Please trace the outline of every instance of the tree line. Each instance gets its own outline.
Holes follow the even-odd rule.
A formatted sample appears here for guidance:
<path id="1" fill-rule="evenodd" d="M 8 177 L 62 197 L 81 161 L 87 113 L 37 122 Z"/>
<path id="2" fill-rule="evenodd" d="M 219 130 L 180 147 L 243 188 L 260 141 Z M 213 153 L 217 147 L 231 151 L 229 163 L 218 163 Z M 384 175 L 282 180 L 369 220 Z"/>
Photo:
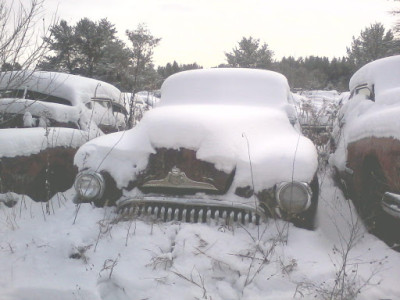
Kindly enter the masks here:
<path id="1" fill-rule="evenodd" d="M 108 82 L 118 87 L 123 91 L 134 92 L 159 89 L 164 79 L 175 73 L 186 70 L 202 68 L 198 63 L 180 64 L 175 61 L 156 67 L 153 62 L 153 52 L 160 42 L 162 38 L 154 37 L 144 23 L 140 24 L 134 29 L 125 31 L 128 43 L 124 43 L 117 35 L 115 25 L 105 18 L 95 22 L 85 17 L 75 24 L 70 24 L 65 20 L 51 23 L 36 43 L 40 47 L 38 52 L 34 52 L 27 62 L 18 61 L 25 48 L 17 49 L 12 56 L 7 57 L 4 53 L 14 53 L 8 49 L 14 45 L 32 44 L 31 37 L 25 32 L 36 22 L 40 22 L 39 16 L 43 8 L 43 0 L 32 0 L 29 9 L 23 7 L 20 12 L 21 23 L 26 27 L 16 25 L 14 34 L 3 34 L 0 46 L 0 63 L 3 71 L 8 70 L 22 69 L 27 65 L 31 69 L 50 71 L 57 71 L 86 76 Z M 236 67 L 266 69 L 277 71 L 287 76 L 291 88 L 314 89 L 335 89 L 341 91 L 347 90 L 349 78 L 361 66 L 376 59 L 400 53 L 400 42 L 395 35 L 400 29 L 398 25 L 393 31 L 385 29 L 381 23 L 374 23 L 362 30 L 358 36 L 353 38 L 345 56 L 331 59 L 327 57 L 311 56 L 295 58 L 291 56 L 275 60 L 274 53 L 267 44 L 254 37 L 243 37 L 231 51 L 225 52 L 226 62 L 214 67 Z M 8 12 L 5 0 L 0 0 L 0 11 Z M 3 13 L 0 17 L 0 25 L 8 21 Z M 7 36 L 9 40 L 15 37 L 19 37 L 19 43 L 7 41 Z"/>

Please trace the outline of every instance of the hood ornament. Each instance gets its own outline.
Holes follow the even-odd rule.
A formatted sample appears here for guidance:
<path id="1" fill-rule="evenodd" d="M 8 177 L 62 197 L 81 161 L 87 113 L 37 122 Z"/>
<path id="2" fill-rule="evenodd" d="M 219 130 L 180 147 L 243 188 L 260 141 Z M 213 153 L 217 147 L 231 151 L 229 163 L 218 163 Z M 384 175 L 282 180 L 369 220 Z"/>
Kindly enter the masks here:
<path id="1" fill-rule="evenodd" d="M 151 180 L 146 182 L 141 186 L 148 188 L 152 187 L 155 188 L 164 188 L 191 189 L 209 191 L 218 191 L 218 189 L 213 185 L 209 183 L 195 181 L 188 178 L 186 174 L 178 168 L 174 166 L 165 178 L 160 180 Z"/>

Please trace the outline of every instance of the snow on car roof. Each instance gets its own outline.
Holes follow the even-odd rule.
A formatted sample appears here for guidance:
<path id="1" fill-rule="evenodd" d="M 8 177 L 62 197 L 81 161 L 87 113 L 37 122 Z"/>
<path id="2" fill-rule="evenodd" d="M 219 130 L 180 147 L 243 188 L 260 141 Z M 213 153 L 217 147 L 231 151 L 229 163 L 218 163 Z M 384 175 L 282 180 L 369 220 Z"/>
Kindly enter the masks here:
<path id="1" fill-rule="evenodd" d="M 290 91 L 287 80 L 283 75 L 275 72 L 264 70 L 233 68 L 220 68 L 216 69 L 205 69 L 185 71 L 173 75 L 166 79 L 162 86 L 161 93 L 161 100 L 160 105 L 191 104 L 216 104 L 268 106 L 276 105 L 279 106 L 287 102 L 287 98 Z"/>
<path id="2" fill-rule="evenodd" d="M 374 84 L 374 91 L 377 102 L 381 99 L 382 94 L 384 94 L 389 90 L 400 87 L 400 55 L 384 58 L 380 59 L 367 64 L 361 68 L 354 74 L 350 80 L 349 87 L 351 91 L 356 87 L 360 85 L 367 84 L 371 89 Z"/>
<path id="3" fill-rule="evenodd" d="M 72 105 L 77 105 L 80 103 L 87 103 L 92 97 L 103 98 L 108 98 L 119 103 L 121 93 L 119 89 L 112 85 L 102 81 L 75 75 L 55 72 L 35 71 L 37 72 L 27 71 L 16 71 L 12 72 L 4 72 L 0 74 L 0 89 L 23 89 L 27 87 L 32 91 L 48 94 L 69 100 Z"/>

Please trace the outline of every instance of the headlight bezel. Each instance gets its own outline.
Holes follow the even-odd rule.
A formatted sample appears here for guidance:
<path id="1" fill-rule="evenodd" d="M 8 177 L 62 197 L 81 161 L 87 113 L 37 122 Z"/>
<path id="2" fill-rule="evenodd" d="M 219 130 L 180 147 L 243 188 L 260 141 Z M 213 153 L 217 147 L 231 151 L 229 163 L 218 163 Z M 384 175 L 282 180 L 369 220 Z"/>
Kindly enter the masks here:
<path id="1" fill-rule="evenodd" d="M 289 182 L 282 182 L 277 185 L 275 195 L 277 203 L 280 209 L 287 213 L 294 214 L 298 214 L 308 210 L 310 208 L 312 200 L 312 192 L 311 188 L 308 183 L 304 182 L 293 181 Z M 290 205 L 286 204 L 294 200 L 282 199 L 284 191 L 288 188 L 290 188 L 290 186 L 294 186 L 300 188 L 306 195 L 304 199 L 297 200 Z"/>
<path id="2" fill-rule="evenodd" d="M 101 199 L 104 194 L 105 186 L 105 180 L 102 174 L 91 170 L 85 170 L 78 173 L 75 179 L 74 186 L 76 192 L 80 200 L 85 202 L 89 202 Z M 91 189 L 94 187 L 97 191 L 94 193 L 87 191 L 83 194 L 81 185 L 83 180 L 90 181 L 90 185 L 95 185 L 90 187 Z M 86 190 L 90 189 L 86 186 Z"/>

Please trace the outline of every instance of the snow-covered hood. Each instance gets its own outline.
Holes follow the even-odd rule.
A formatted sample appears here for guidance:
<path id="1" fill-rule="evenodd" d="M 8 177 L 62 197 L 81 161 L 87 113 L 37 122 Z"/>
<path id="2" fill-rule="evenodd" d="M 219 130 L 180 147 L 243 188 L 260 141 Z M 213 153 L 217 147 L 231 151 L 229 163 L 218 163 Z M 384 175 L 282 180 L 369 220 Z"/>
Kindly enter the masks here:
<path id="1" fill-rule="evenodd" d="M 38 153 L 46 149 L 60 147 L 77 148 L 94 136 L 90 136 L 88 132 L 70 128 L 61 128 L 50 127 L 46 128 L 25 128 L 1 129 L 0 140 L 0 157 L 5 157 L 28 156 Z"/>
<path id="2" fill-rule="evenodd" d="M 317 155 L 316 150 L 312 142 L 298 133 L 290 123 L 286 114 L 283 110 L 260 107 L 217 105 L 170 105 L 156 108 L 146 114 L 139 125 L 133 129 L 101 137 L 88 142 L 80 149 L 75 157 L 75 163 L 80 169 L 89 168 L 96 170 L 106 170 L 113 176 L 119 187 L 126 187 L 130 180 L 134 180 L 137 174 L 146 168 L 150 154 L 155 152 L 156 148 L 170 148 L 174 149 L 185 148 L 197 151 L 197 158 L 214 164 L 217 169 L 230 173 L 236 167 L 234 186 L 252 186 L 251 179 L 253 174 L 255 191 L 270 187 L 279 182 L 295 180 L 309 182 L 313 177 L 317 168 Z M 250 167 L 250 159 L 252 164 L 252 175 Z"/>

